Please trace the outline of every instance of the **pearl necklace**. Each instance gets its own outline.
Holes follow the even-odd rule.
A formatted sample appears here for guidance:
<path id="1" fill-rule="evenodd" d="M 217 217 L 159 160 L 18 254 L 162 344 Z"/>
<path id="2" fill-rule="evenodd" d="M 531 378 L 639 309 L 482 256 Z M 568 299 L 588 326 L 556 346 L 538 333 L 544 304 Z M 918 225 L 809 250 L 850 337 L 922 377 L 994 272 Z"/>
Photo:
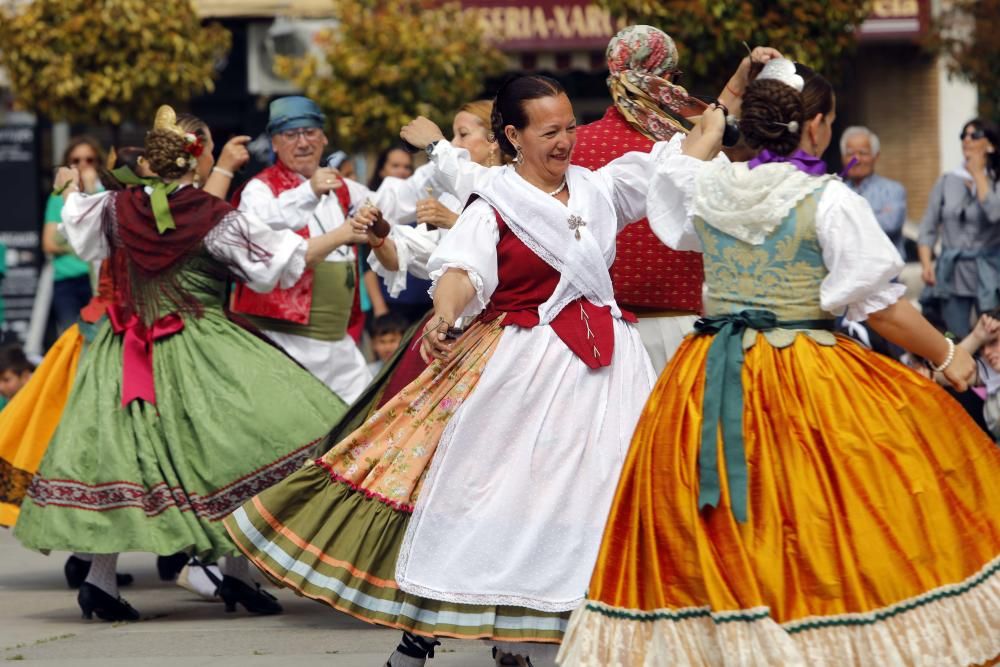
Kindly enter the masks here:
<path id="1" fill-rule="evenodd" d="M 566 188 L 567 184 L 567 180 L 565 176 L 564 177 L 561 184 L 556 190 L 546 193 L 549 196 L 556 196 L 562 192 Z"/>
<path id="2" fill-rule="evenodd" d="M 547 196 L 557 196 L 566 188 L 568 184 L 567 178 L 568 177 L 564 176 L 562 182 L 559 187 L 555 191 L 547 192 Z M 514 169 L 516 173 L 520 174 L 517 168 L 519 165 L 515 164 Z"/>

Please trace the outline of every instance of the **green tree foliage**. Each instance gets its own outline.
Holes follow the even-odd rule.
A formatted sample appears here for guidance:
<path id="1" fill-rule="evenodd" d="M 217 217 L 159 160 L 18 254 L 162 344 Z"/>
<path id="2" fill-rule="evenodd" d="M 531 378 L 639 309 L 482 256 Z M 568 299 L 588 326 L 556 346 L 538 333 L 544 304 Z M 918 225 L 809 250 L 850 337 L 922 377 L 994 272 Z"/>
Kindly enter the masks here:
<path id="1" fill-rule="evenodd" d="M 942 12 L 929 34 L 929 43 L 931 47 L 948 57 L 948 66 L 951 73 L 964 78 L 976 85 L 979 89 L 980 113 L 1000 122 L 1000 36 L 1000 0 L 953 0 Z"/>
<path id="2" fill-rule="evenodd" d="M 175 104 L 212 89 L 216 62 L 228 53 L 232 36 L 218 24 L 203 26 L 189 0 L 174 0 L 152 3 L 141 0 L 35 0 L 0 13 L 0 66 L 6 68 L 18 106 L 57 120 L 76 122 L 105 122 L 116 126 L 129 118 L 151 122 L 156 107 L 163 103 Z"/>
<path id="3" fill-rule="evenodd" d="M 275 72 L 290 80 L 325 109 L 333 121 L 333 143 L 347 151 L 380 150 L 398 140 L 399 129 L 416 115 L 425 115 L 448 127 L 455 109 L 480 94 L 485 77 L 504 71 L 504 56 L 486 41 L 475 16 L 463 12 L 457 3 L 443 4 L 426 0 L 338 0 L 332 4 L 332 15 L 339 25 L 319 35 L 323 57 L 277 58 Z"/>
<path id="4" fill-rule="evenodd" d="M 808 65 L 830 78 L 836 79 L 841 59 L 852 50 L 856 42 L 854 31 L 870 13 L 870 2 L 866 0 L 722 0 L 596 0 L 615 15 L 626 17 L 630 23 L 646 23 L 664 30 L 676 41 L 680 52 L 680 69 L 685 73 L 684 84 L 689 86 L 692 79 L 699 90 L 707 85 L 721 88 L 746 53 L 742 41 L 751 46 L 773 46 L 791 58 Z"/>

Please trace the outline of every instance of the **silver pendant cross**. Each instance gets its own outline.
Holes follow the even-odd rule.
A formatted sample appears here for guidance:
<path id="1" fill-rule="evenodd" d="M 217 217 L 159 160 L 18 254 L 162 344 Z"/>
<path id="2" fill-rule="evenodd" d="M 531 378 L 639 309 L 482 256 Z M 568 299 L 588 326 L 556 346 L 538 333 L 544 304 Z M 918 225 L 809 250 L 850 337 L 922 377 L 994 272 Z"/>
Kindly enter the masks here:
<path id="1" fill-rule="evenodd" d="M 580 228 L 585 227 L 587 223 L 578 215 L 574 214 L 569 217 L 567 222 L 570 230 L 575 231 L 575 237 L 578 241 L 581 239 Z"/>

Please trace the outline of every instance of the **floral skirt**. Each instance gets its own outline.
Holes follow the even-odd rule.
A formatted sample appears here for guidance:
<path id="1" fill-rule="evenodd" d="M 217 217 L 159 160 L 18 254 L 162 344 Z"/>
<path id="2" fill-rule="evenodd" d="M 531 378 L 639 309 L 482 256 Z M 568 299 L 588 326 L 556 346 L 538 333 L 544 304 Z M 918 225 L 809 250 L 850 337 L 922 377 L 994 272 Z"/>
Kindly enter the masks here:
<path id="1" fill-rule="evenodd" d="M 823 346 L 800 334 L 787 349 L 774 348 L 761 337 L 746 353 L 743 370 L 745 459 L 749 475 L 747 522 L 736 522 L 730 508 L 724 457 L 720 454 L 721 504 L 716 508 L 699 508 L 699 456 L 706 357 L 712 337 L 695 335 L 685 342 L 655 388 L 637 428 L 610 514 L 587 599 L 573 614 L 559 657 L 561 665 L 604 667 L 821 665 L 830 667 L 884 665 L 972 665 L 1000 655 L 1000 451 L 940 387 L 898 364 L 839 336 L 837 345 Z"/>
<path id="2" fill-rule="evenodd" d="M 379 372 L 361 395 L 349 407 L 345 414 L 318 445 L 315 451 L 315 456 L 320 457 L 327 453 L 332 447 L 361 427 L 374 413 L 419 376 L 428 366 L 419 353 L 424 326 L 431 315 L 429 314 L 406 331 L 395 354 L 387 360 Z"/>
<path id="3" fill-rule="evenodd" d="M 394 578 L 399 552 L 427 471 L 447 423 L 475 388 L 502 335 L 501 319 L 487 324 L 475 323 L 459 341 L 455 356 L 445 364 L 434 362 L 416 381 L 393 398 L 358 429 L 323 456 L 251 500 L 223 522 L 239 548 L 276 583 L 363 620 L 424 635 L 514 641 L 559 642 L 570 613 L 550 613 L 514 606 L 471 605 L 434 600 L 403 592 Z"/>
<path id="4" fill-rule="evenodd" d="M 76 375 L 85 341 L 78 325 L 73 325 L 64 332 L 48 352 L 28 382 L 0 414 L 0 526 L 12 526 L 16 523 L 22 502 L 60 420 Z"/>

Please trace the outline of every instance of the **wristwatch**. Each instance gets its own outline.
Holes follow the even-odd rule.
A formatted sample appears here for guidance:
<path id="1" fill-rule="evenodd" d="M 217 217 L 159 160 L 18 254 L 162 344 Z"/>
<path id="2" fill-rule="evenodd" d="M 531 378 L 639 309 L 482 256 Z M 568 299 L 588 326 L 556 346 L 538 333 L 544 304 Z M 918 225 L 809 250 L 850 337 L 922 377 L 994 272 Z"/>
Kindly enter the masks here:
<path id="1" fill-rule="evenodd" d="M 428 159 L 432 159 L 435 147 L 440 140 L 436 140 L 425 145 L 425 149 Z"/>

